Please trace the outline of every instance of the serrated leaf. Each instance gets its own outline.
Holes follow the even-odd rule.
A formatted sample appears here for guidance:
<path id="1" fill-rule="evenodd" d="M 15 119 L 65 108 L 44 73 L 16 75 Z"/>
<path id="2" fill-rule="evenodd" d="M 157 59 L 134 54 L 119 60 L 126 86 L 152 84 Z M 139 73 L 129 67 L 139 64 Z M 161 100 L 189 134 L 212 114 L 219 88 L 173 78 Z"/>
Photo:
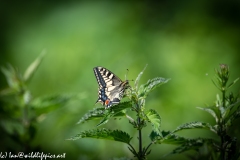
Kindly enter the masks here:
<path id="1" fill-rule="evenodd" d="M 202 129 L 207 129 L 214 132 L 215 133 L 217 133 L 216 129 L 208 123 L 200 122 L 196 121 L 198 122 L 194 122 L 186 123 L 182 125 L 181 125 L 175 129 L 172 133 L 175 133 L 182 130 L 187 129 L 195 129 L 198 128 L 196 129 L 204 128 Z"/>
<path id="2" fill-rule="evenodd" d="M 120 103 L 119 104 L 114 106 L 109 109 L 108 108 L 108 112 L 103 112 L 105 113 L 103 117 L 97 126 L 98 128 L 101 125 L 106 124 L 111 117 L 115 117 L 121 115 L 125 116 L 127 114 L 124 114 L 124 110 L 131 107 L 132 105 L 131 101 L 129 101 Z"/>
<path id="3" fill-rule="evenodd" d="M 128 144 L 129 144 L 132 138 L 131 138 L 129 134 L 123 131 L 117 130 L 101 129 L 92 129 L 94 130 L 84 131 L 69 139 L 67 140 L 75 140 L 83 138 L 90 138 L 103 139 L 117 141 L 122 142 Z"/>
<path id="4" fill-rule="evenodd" d="M 114 106 L 109 109 L 115 113 L 115 114 L 124 110 L 128 108 L 131 108 L 132 106 L 132 102 L 130 101 L 124 101 L 126 102 L 122 102 L 117 105 Z"/>
<path id="5" fill-rule="evenodd" d="M 148 94 L 157 87 L 163 84 L 168 82 L 171 79 L 168 79 L 160 77 L 155 77 L 157 78 L 154 78 L 150 80 L 147 80 L 149 81 L 145 84 L 140 86 L 138 93 L 139 97 L 145 97 L 143 98 L 147 97 Z"/>
<path id="6" fill-rule="evenodd" d="M 183 137 L 178 136 L 169 131 L 163 131 L 161 132 L 162 136 L 163 137 L 158 136 L 160 137 L 154 142 L 161 144 L 161 143 L 168 144 L 172 144 L 177 145 L 185 143 L 185 142 L 189 140 Z"/>
<path id="7" fill-rule="evenodd" d="M 138 84 L 142 75 L 143 75 L 143 73 L 145 70 L 147 66 L 147 63 L 143 70 L 139 73 L 135 81 L 134 85 L 136 89 L 138 88 Z"/>
<path id="8" fill-rule="evenodd" d="M 220 112 L 218 108 L 214 106 L 209 107 L 201 108 L 203 107 L 197 107 L 197 108 L 205 111 L 209 113 L 214 117 L 216 122 L 218 122 L 220 118 L 221 114 L 220 116 Z"/>
<path id="9" fill-rule="evenodd" d="M 192 139 L 186 138 L 176 135 L 169 131 L 162 131 L 162 133 L 163 137 L 159 137 L 155 142 L 160 144 L 164 144 L 181 145 L 175 149 L 170 153 L 164 156 L 166 156 L 172 154 L 177 154 L 190 150 L 196 150 L 200 148 L 205 142 L 209 143 L 213 140 L 209 139 L 205 139 L 201 138 Z"/>
<path id="10" fill-rule="evenodd" d="M 129 101 L 121 103 L 118 103 L 120 104 L 114 106 L 111 108 L 106 110 L 106 109 L 102 107 L 100 108 L 96 108 L 92 110 L 91 110 L 82 117 L 77 124 L 83 123 L 87 121 L 97 119 L 102 118 L 102 119 L 97 126 L 103 125 L 103 124 L 107 123 L 110 118 L 113 117 L 118 117 L 125 116 L 126 114 L 124 110 L 131 107 L 131 102 Z"/>
<path id="11" fill-rule="evenodd" d="M 103 107 L 99 108 L 96 108 L 92 110 L 91 110 L 82 117 L 77 123 L 78 124 L 80 124 L 90 120 L 98 119 L 104 117 L 104 114 L 105 108 Z"/>
<path id="12" fill-rule="evenodd" d="M 32 77 L 34 73 L 37 69 L 41 62 L 43 58 L 46 53 L 46 52 L 44 49 L 39 56 L 32 62 L 26 70 L 23 77 L 25 81 L 29 81 L 31 77 Z"/>
<path id="13" fill-rule="evenodd" d="M 98 128 L 100 126 L 107 123 L 110 118 L 114 116 L 114 114 L 106 114 L 97 125 Z"/>
<path id="14" fill-rule="evenodd" d="M 152 131 L 149 136 L 149 138 L 150 138 L 152 142 L 154 142 L 158 139 L 161 139 L 163 137 L 161 132 L 161 134 L 159 134 L 154 131 Z"/>
<path id="15" fill-rule="evenodd" d="M 200 138 L 196 139 L 185 139 L 185 140 L 182 145 L 181 145 L 173 150 L 173 151 L 168 154 L 169 155 L 174 154 L 178 154 L 182 153 L 186 151 L 193 150 L 197 150 L 201 147 L 202 147 L 205 142 L 205 140 Z"/>
<path id="16" fill-rule="evenodd" d="M 149 122 L 151 123 L 153 130 L 154 131 L 158 134 L 160 135 L 161 118 L 159 114 L 157 113 L 158 112 L 152 109 L 150 109 L 146 114 L 147 117 Z"/>

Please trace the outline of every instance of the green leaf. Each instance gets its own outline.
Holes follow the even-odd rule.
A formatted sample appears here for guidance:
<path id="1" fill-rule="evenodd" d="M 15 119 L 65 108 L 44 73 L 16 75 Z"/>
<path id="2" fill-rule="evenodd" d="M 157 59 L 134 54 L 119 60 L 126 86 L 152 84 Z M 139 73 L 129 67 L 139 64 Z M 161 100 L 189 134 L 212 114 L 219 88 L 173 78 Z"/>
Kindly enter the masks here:
<path id="1" fill-rule="evenodd" d="M 236 79 L 231 83 L 227 86 L 227 90 L 228 89 L 236 83 L 239 79 L 238 77 L 237 79 Z"/>
<path id="2" fill-rule="evenodd" d="M 157 87 L 163 84 L 168 82 L 171 79 L 168 79 L 160 77 L 156 77 L 156 78 L 149 80 L 148 81 L 146 84 L 140 86 L 138 93 L 139 97 L 141 97 L 146 98 L 149 93 Z"/>
<path id="3" fill-rule="evenodd" d="M 41 114 L 42 113 L 46 113 L 51 111 L 62 106 L 63 106 L 72 99 L 75 95 L 67 94 L 57 94 L 53 95 L 50 95 L 34 99 L 30 104 L 31 107 L 35 109 L 37 113 Z"/>
<path id="4" fill-rule="evenodd" d="M 227 119 L 226 126 L 229 127 L 233 124 L 233 120 L 234 121 L 238 118 L 240 117 L 240 111 L 237 111 L 235 112 Z"/>
<path id="5" fill-rule="evenodd" d="M 177 154 L 190 150 L 196 150 L 200 148 L 205 142 L 209 143 L 213 140 L 209 139 L 205 139 L 201 138 L 192 139 L 186 138 L 176 135 L 169 131 L 162 131 L 162 137 L 159 136 L 157 139 L 155 137 L 155 143 L 161 144 L 165 144 L 180 145 L 180 146 L 175 149 L 170 153 L 167 155 L 174 154 L 178 153 Z"/>
<path id="6" fill-rule="evenodd" d="M 130 101 L 125 101 L 127 102 L 122 102 L 117 105 L 112 106 L 110 109 L 110 110 L 114 112 L 114 114 L 118 113 L 128 108 L 131 108 L 132 106 L 132 102 Z"/>
<path id="7" fill-rule="evenodd" d="M 160 131 L 161 122 L 161 118 L 159 114 L 157 113 L 158 112 L 152 109 L 150 109 L 146 114 L 147 117 L 149 122 L 150 122 L 153 128 L 153 132 L 154 130 L 157 134 L 161 134 Z"/>
<path id="8" fill-rule="evenodd" d="M 7 80 L 7 82 L 10 88 L 11 88 L 17 91 L 18 92 L 20 91 L 23 85 L 23 80 L 21 74 L 16 70 L 15 70 L 9 63 L 8 68 L 1 67 L 1 69 Z"/>
<path id="9" fill-rule="evenodd" d="M 188 139 L 187 139 L 183 137 L 178 136 L 169 131 L 162 131 L 161 133 L 162 137 L 160 136 L 158 136 L 157 140 L 155 136 L 155 141 L 156 139 L 155 143 L 157 143 L 162 144 L 160 143 L 168 144 L 172 144 L 177 145 L 185 143 Z"/>
<path id="10" fill-rule="evenodd" d="M 216 122 L 218 122 L 221 117 L 220 112 L 218 107 L 214 106 L 209 106 L 211 107 L 204 107 L 206 108 L 198 107 L 197 108 L 205 111 L 209 113 L 214 117 Z"/>
<path id="11" fill-rule="evenodd" d="M 94 130 L 84 131 L 69 139 L 67 140 L 75 140 L 83 138 L 90 138 L 103 139 L 117 141 L 122 142 L 128 144 L 129 144 L 132 138 L 131 138 L 129 134 L 123 131 L 117 130 L 101 129 L 92 129 Z"/>
<path id="12" fill-rule="evenodd" d="M 18 134 L 23 135 L 24 133 L 24 126 L 20 123 L 22 122 L 11 119 L 8 119 L 4 118 L 6 119 L 2 119 L 0 122 L 1 127 L 9 134 L 12 135 L 17 133 Z"/>
<path id="13" fill-rule="evenodd" d="M 101 120 L 97 125 L 98 128 L 100 126 L 107 123 L 110 118 L 114 116 L 115 115 L 110 113 L 112 112 L 106 112 L 109 114 L 105 114 L 103 118 Z"/>
<path id="14" fill-rule="evenodd" d="M 105 108 L 103 107 L 99 108 L 95 108 L 92 110 L 91 110 L 82 117 L 77 123 L 78 124 L 80 124 L 90 120 L 98 119 L 104 117 L 104 114 Z"/>
<path id="15" fill-rule="evenodd" d="M 103 125 L 103 124 L 107 123 L 110 118 L 113 117 L 117 117 L 126 116 L 126 114 L 124 110 L 131 107 L 131 102 L 129 101 L 121 103 L 118 103 L 120 104 L 114 106 L 109 109 L 106 109 L 102 107 L 100 108 L 96 108 L 92 110 L 91 110 L 82 117 L 77 124 L 83 123 L 90 120 L 94 120 L 97 119 L 102 118 L 98 125 L 97 126 Z"/>
<path id="16" fill-rule="evenodd" d="M 11 88 L 7 88 L 0 91 L 0 96 L 14 96 L 17 92 L 15 89 Z"/>
<path id="17" fill-rule="evenodd" d="M 216 89 L 217 87 L 220 91 L 221 89 L 216 83 L 213 79 L 212 81 L 213 83 L 216 87 Z"/>
<path id="18" fill-rule="evenodd" d="M 182 125 L 181 125 L 175 129 L 172 133 L 175 133 L 182 130 L 187 129 L 195 129 L 198 128 L 196 129 L 204 128 L 202 129 L 207 129 L 215 133 L 217 133 L 216 129 L 208 123 L 200 122 L 196 121 L 198 122 L 194 122 L 186 123 Z"/>
<path id="19" fill-rule="evenodd" d="M 33 75 L 36 70 L 40 64 L 43 58 L 46 53 L 46 52 L 44 49 L 39 56 L 35 59 L 35 62 L 34 60 L 26 70 L 23 77 L 25 81 L 29 81 L 30 79 Z"/>
<path id="20" fill-rule="evenodd" d="M 163 138 L 162 133 L 160 134 L 156 133 L 158 132 L 152 131 L 149 136 L 149 138 L 150 138 L 152 142 L 156 142 L 156 140 Z"/>
<path id="21" fill-rule="evenodd" d="M 227 120 L 230 119 L 231 115 L 235 113 L 232 112 L 236 112 L 238 109 L 235 108 L 239 105 L 236 105 L 240 103 L 240 100 L 237 100 L 236 98 L 236 102 L 232 102 L 234 103 L 227 106 L 226 107 L 225 111 L 223 115 L 223 119 L 224 117 L 225 121 L 229 121 Z"/>
<path id="22" fill-rule="evenodd" d="M 126 116 L 125 112 L 124 110 L 131 107 L 132 105 L 131 101 L 126 101 L 128 102 L 123 102 L 108 109 L 108 112 L 104 112 L 103 118 L 102 119 L 97 126 L 98 128 L 101 125 L 106 124 L 111 117 L 122 116 Z"/>
<path id="23" fill-rule="evenodd" d="M 137 91 L 139 80 L 140 82 L 140 79 L 143 74 L 143 73 L 145 70 L 147 66 L 147 63 L 146 65 L 142 71 L 140 72 L 135 81 L 134 85 Z"/>
<path id="24" fill-rule="evenodd" d="M 202 147 L 204 145 L 205 141 L 204 139 L 200 138 L 196 139 L 185 139 L 185 140 L 182 145 L 181 145 L 173 150 L 173 151 L 168 154 L 168 155 L 175 154 L 179 154 L 185 152 L 185 151 L 194 150 L 198 151 L 200 147 Z"/>

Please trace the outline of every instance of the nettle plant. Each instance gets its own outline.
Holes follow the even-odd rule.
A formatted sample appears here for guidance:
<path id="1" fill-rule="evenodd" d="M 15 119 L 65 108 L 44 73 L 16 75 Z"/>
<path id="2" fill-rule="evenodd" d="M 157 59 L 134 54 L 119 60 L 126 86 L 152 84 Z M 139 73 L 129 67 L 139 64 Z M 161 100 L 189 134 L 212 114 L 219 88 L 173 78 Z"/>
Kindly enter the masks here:
<path id="1" fill-rule="evenodd" d="M 41 151 L 40 146 L 32 144 L 38 130 L 38 122 L 42 121 L 46 117 L 46 113 L 48 113 L 56 109 L 65 105 L 73 96 L 71 95 L 62 94 L 46 95 L 42 97 L 34 97 L 31 92 L 28 86 L 33 76 L 40 64 L 44 56 L 45 52 L 43 51 L 38 58 L 31 63 L 23 74 L 20 71 L 9 64 L 7 67 L 1 67 L 1 69 L 6 78 L 8 86 L 4 89 L 0 91 L 0 129 L 1 135 L 0 139 L 1 143 L 0 150 L 4 152 L 13 152 L 11 153 L 23 152 L 27 153 L 37 151 Z"/>
<path id="2" fill-rule="evenodd" d="M 204 108 L 198 107 L 198 108 L 207 112 L 216 119 L 216 124 L 212 125 L 209 123 L 197 121 L 184 124 L 181 125 L 172 131 L 165 131 L 161 129 L 161 118 L 157 111 L 153 109 L 148 109 L 145 106 L 146 99 L 149 93 L 159 86 L 168 82 L 170 79 L 158 77 L 147 81 L 148 82 L 139 86 L 139 81 L 146 67 L 144 69 L 137 77 L 132 88 L 130 85 L 125 95 L 129 100 L 118 104 L 107 109 L 103 107 L 98 107 L 90 111 L 83 116 L 78 123 L 79 124 L 92 120 L 101 119 L 96 127 L 106 124 L 112 117 L 124 117 L 128 119 L 130 125 L 138 130 L 138 146 L 136 149 L 131 143 L 132 138 L 127 132 L 120 130 L 114 130 L 102 128 L 101 129 L 97 128 L 91 130 L 83 131 L 68 140 L 75 140 L 83 138 L 92 138 L 110 140 L 121 142 L 127 144 L 130 151 L 138 160 L 142 160 L 147 158 L 151 151 L 150 148 L 152 144 L 168 144 L 177 145 L 177 147 L 167 155 L 178 154 L 191 150 L 195 150 L 199 153 L 191 159 L 197 159 L 206 158 L 216 160 L 220 159 L 223 160 L 237 160 L 240 155 L 239 147 L 237 145 L 237 139 L 228 135 L 228 131 L 236 119 L 240 117 L 240 113 L 239 96 L 234 96 L 231 92 L 227 97 L 226 93 L 228 89 L 236 83 L 238 79 L 227 85 L 229 77 L 229 69 L 227 65 L 220 65 L 220 70 L 216 70 L 216 81 L 213 81 L 216 86 L 221 92 L 221 98 L 217 95 L 216 103 L 212 106 L 208 106 Z M 217 140 L 210 138 L 187 138 L 179 136 L 175 133 L 188 129 L 206 129 L 216 134 L 219 140 Z M 152 127 L 152 131 L 149 131 L 149 137 L 142 137 L 142 131 L 149 123 Z M 143 138 L 149 138 L 152 142 L 144 146 L 142 143 Z M 136 112 L 136 118 L 130 117 L 127 113 L 127 109 L 131 112 Z M 202 155 L 202 148 L 207 149 L 207 154 Z"/>

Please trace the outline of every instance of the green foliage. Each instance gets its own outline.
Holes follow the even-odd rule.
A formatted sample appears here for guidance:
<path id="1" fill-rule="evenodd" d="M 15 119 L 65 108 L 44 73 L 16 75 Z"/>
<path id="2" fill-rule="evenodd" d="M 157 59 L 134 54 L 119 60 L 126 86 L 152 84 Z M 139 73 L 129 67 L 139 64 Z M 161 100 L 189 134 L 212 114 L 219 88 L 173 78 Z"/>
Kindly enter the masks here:
<path id="1" fill-rule="evenodd" d="M 220 90 L 221 94 L 216 96 L 216 101 L 213 105 L 205 107 L 197 107 L 212 116 L 216 122 L 213 125 L 207 122 L 196 121 L 183 124 L 170 131 L 165 131 L 161 129 L 161 124 L 162 120 L 158 112 L 153 109 L 146 109 L 145 102 L 148 95 L 156 88 L 166 83 L 171 79 L 167 79 L 159 77 L 148 80 L 145 84 L 139 86 L 139 82 L 146 68 L 137 76 L 133 87 L 129 87 L 126 92 L 125 97 L 130 100 L 123 102 L 110 108 L 106 109 L 104 107 L 96 108 L 86 113 L 77 123 L 80 124 L 93 120 L 100 120 L 96 126 L 99 127 L 109 122 L 113 117 L 122 117 L 128 119 L 130 125 L 138 131 L 138 140 L 139 144 L 137 148 L 131 144 L 132 137 L 127 132 L 119 130 L 114 130 L 102 128 L 97 128 L 90 130 L 81 132 L 67 140 L 76 140 L 84 138 L 90 138 L 110 140 L 124 143 L 128 145 L 128 149 L 137 159 L 141 160 L 146 159 L 151 152 L 150 148 L 153 144 L 157 145 L 161 144 L 176 145 L 178 146 L 166 155 L 181 154 L 192 149 L 198 153 L 198 158 L 204 157 L 210 159 L 233 160 L 238 160 L 240 156 L 240 150 L 237 138 L 228 133 L 234 123 L 240 116 L 240 102 L 239 95 L 235 95 L 231 92 L 227 94 L 228 89 L 238 82 L 238 78 L 228 85 L 229 73 L 229 67 L 226 65 L 220 65 L 220 70 L 216 70 L 216 81 L 213 81 L 215 86 Z M 20 72 L 10 65 L 6 68 L 2 66 L 2 71 L 7 79 L 8 87 L 0 92 L 0 101 L 2 105 L 0 115 L 0 129 L 3 134 L 7 135 L 8 139 L 0 139 L 6 145 L 9 151 L 20 151 L 29 152 L 38 149 L 38 146 L 33 145 L 32 142 L 38 130 L 37 125 L 39 117 L 58 108 L 63 106 L 76 96 L 72 94 L 62 94 L 48 95 L 41 97 L 33 97 L 28 87 L 28 83 L 40 64 L 45 53 L 42 53 L 27 69 L 22 77 Z M 178 132 L 192 129 L 207 130 L 215 134 L 217 138 L 189 138 L 177 135 Z M 150 143 L 146 145 L 142 144 L 143 142 L 142 130 L 146 127 L 149 122 L 152 127 L 149 135 Z M 207 155 L 203 156 L 201 152 L 202 148 L 205 148 Z M 127 112 L 135 112 L 136 117 L 132 117 Z M 7 144 L 10 138 L 15 144 Z M 15 145 L 19 146 L 14 148 Z"/>
<path id="2" fill-rule="evenodd" d="M 131 138 L 128 134 L 123 131 L 113 131 L 105 129 L 96 129 L 88 131 L 84 131 L 70 139 L 71 140 L 75 140 L 81 138 L 99 138 L 113 140 L 118 141 L 129 144 L 128 148 L 136 158 L 141 159 L 145 159 L 148 154 L 152 151 L 148 148 L 153 144 L 152 142 L 145 147 L 142 146 L 142 129 L 147 126 L 147 122 L 150 122 L 152 126 L 152 132 L 157 134 L 161 134 L 160 128 L 161 124 L 161 118 L 157 111 L 152 109 L 145 111 L 145 100 L 148 94 L 156 88 L 162 84 L 166 83 L 170 80 L 159 77 L 148 80 L 147 84 L 141 85 L 138 89 L 138 84 L 143 73 L 146 67 L 144 69 L 137 77 L 134 84 L 134 87 L 129 87 L 127 91 L 126 96 L 131 100 L 126 102 L 120 103 L 106 110 L 103 108 L 96 108 L 90 111 L 83 116 L 78 123 L 82 123 L 87 121 L 101 118 L 100 123 L 97 125 L 98 127 L 108 122 L 111 117 L 122 116 L 128 118 L 131 125 L 138 130 L 139 134 L 139 150 L 137 151 L 130 143 Z M 131 107 L 131 111 L 135 111 L 137 115 L 135 119 L 131 117 L 127 114 L 127 109 Z"/>
<path id="3" fill-rule="evenodd" d="M 120 103 L 114 107 L 109 109 L 110 110 L 104 110 L 106 109 L 102 107 L 100 108 L 96 108 L 92 110 L 87 113 L 79 120 L 78 124 L 83 123 L 87 121 L 97 119 L 102 118 L 98 125 L 97 126 L 103 125 L 103 124 L 107 123 L 110 118 L 113 117 L 119 117 L 126 116 L 126 109 L 131 107 L 131 102 L 130 101 L 126 102 Z"/>
<path id="4" fill-rule="evenodd" d="M 106 129 L 102 128 L 104 129 L 95 129 L 87 131 L 82 132 L 73 137 L 67 140 L 76 140 L 82 138 L 94 138 L 101 139 L 112 140 L 122 142 L 128 144 L 130 143 L 131 139 L 132 139 L 128 133 L 118 130 L 112 130 Z"/>
<path id="5" fill-rule="evenodd" d="M 146 98 L 149 93 L 157 87 L 163 84 L 168 82 L 171 79 L 167 79 L 160 77 L 156 77 L 156 78 L 149 80 L 148 81 L 146 84 L 140 86 L 138 91 L 138 95 L 139 97 Z"/>
<path id="6" fill-rule="evenodd" d="M 81 138 L 98 138 L 118 141 L 129 144 L 129 149 L 138 160 L 146 159 L 146 157 L 151 151 L 149 149 L 152 144 L 169 144 L 179 146 L 167 155 L 180 154 L 190 150 L 198 152 L 198 158 L 204 157 L 211 159 L 218 159 L 227 160 L 225 159 L 237 160 L 240 154 L 239 149 L 237 146 L 237 141 L 235 137 L 230 137 L 227 132 L 235 120 L 240 117 L 240 111 L 239 98 L 231 93 L 226 97 L 226 90 L 228 89 L 236 83 L 238 79 L 228 85 L 227 84 L 229 77 L 229 68 L 225 65 L 220 65 L 220 71 L 216 70 L 216 75 L 217 82 L 213 82 L 222 93 L 222 99 L 218 94 L 215 105 L 210 106 L 203 108 L 198 106 L 197 108 L 207 112 L 215 119 L 216 124 L 212 125 L 209 123 L 198 121 L 182 124 L 172 131 L 161 131 L 161 118 L 157 111 L 152 109 L 145 110 L 145 101 L 148 94 L 162 84 L 166 83 L 171 79 L 167 79 L 159 77 L 149 80 L 138 88 L 139 81 L 146 67 L 144 69 L 137 77 L 134 84 L 134 87 L 130 87 L 127 91 L 126 96 L 131 100 L 126 102 L 121 103 L 106 110 L 103 108 L 96 108 L 84 115 L 78 123 L 82 123 L 91 120 L 101 118 L 100 122 L 97 126 L 107 123 L 111 117 L 122 116 L 128 118 L 131 125 L 138 130 L 138 138 L 139 142 L 138 151 L 130 144 L 130 135 L 123 131 L 114 131 L 106 129 L 96 129 L 88 131 L 84 131 L 70 139 L 75 140 Z M 188 138 L 176 135 L 176 133 L 185 130 L 190 130 L 193 129 L 197 129 L 201 130 L 204 129 L 214 133 L 219 137 L 219 140 L 208 138 Z M 143 147 L 142 140 L 142 129 L 147 126 L 148 121 L 152 126 L 152 130 L 149 135 L 151 142 L 145 147 Z M 127 113 L 129 108 L 136 113 L 136 118 L 132 118 Z M 201 149 L 204 148 L 209 154 L 202 155 Z"/>
<path id="7" fill-rule="evenodd" d="M 240 156 L 240 148 L 236 144 L 236 138 L 229 135 L 228 132 L 231 126 L 236 119 L 240 117 L 240 108 L 239 101 L 240 101 L 238 96 L 234 96 L 233 93 L 229 93 L 229 96 L 226 96 L 226 92 L 231 86 L 237 82 L 239 78 L 238 78 L 228 85 L 229 75 L 229 66 L 222 64 L 220 66 L 220 70 L 216 70 L 216 81 L 213 81 L 214 85 L 220 90 L 222 94 L 222 98 L 217 94 L 217 99 L 215 105 L 206 107 L 205 108 L 199 107 L 198 108 L 210 114 L 215 120 L 215 125 L 213 126 L 208 123 L 200 122 L 194 122 L 183 124 L 167 135 L 173 136 L 170 134 L 177 132 L 181 130 L 198 128 L 199 129 L 206 129 L 211 131 L 216 134 L 219 140 L 211 139 L 201 139 L 201 143 L 196 143 L 199 139 L 190 140 L 189 142 L 195 142 L 193 143 L 187 143 L 181 138 L 180 142 L 180 147 L 173 151 L 172 153 L 182 151 L 180 152 L 186 151 L 193 148 L 188 145 L 192 146 L 196 149 L 200 148 L 206 142 L 209 147 L 214 149 L 212 154 L 208 154 L 210 159 L 233 160 L 237 160 Z M 156 137 L 153 133 L 152 139 L 156 139 L 157 135 Z M 160 140 L 164 143 L 165 137 Z"/>
<path id="8" fill-rule="evenodd" d="M 216 131 L 213 125 L 212 127 L 209 123 L 199 122 L 189 122 L 191 123 L 186 123 L 182 125 L 181 125 L 178 127 L 173 131 L 171 132 L 173 133 L 186 129 L 207 129 L 215 133 L 216 133 Z"/>
<path id="9" fill-rule="evenodd" d="M 7 79 L 8 87 L 0 92 L 0 101 L 2 105 L 0 109 L 0 129 L 1 133 L 5 134 L 7 138 L 1 138 L 1 142 L 4 146 L 5 151 L 17 152 L 22 151 L 27 152 L 25 153 L 31 152 L 37 149 L 39 152 L 39 147 L 32 144 L 33 141 L 37 132 L 37 124 L 41 116 L 53 110 L 62 106 L 67 103 L 70 99 L 74 97 L 73 95 L 60 95 L 62 94 L 49 95 L 42 97 L 37 97 L 33 98 L 29 89 L 28 88 L 28 83 L 39 66 L 45 53 L 44 51 L 26 70 L 23 77 L 20 72 L 10 65 L 6 68 L 2 66 L 2 71 Z"/>
<path id="10" fill-rule="evenodd" d="M 154 131 L 158 134 L 160 134 L 161 118 L 160 115 L 157 113 L 158 112 L 152 109 L 150 109 L 146 114 L 146 116 L 148 120 L 151 124 L 153 128 L 153 132 Z"/>

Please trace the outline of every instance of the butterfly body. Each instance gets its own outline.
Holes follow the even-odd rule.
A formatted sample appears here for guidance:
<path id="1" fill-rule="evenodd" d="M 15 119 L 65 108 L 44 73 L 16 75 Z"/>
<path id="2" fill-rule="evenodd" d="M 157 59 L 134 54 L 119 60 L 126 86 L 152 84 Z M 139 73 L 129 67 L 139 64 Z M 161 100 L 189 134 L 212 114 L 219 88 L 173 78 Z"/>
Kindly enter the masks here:
<path id="1" fill-rule="evenodd" d="M 126 88 L 128 87 L 128 80 L 124 81 L 123 81 L 119 78 L 113 73 L 107 69 L 103 67 L 97 67 L 93 68 L 95 76 L 97 80 L 99 86 L 98 93 L 99 98 L 98 99 L 96 103 L 99 102 L 107 108 L 111 107 L 111 106 L 119 103 L 123 96 Z"/>

